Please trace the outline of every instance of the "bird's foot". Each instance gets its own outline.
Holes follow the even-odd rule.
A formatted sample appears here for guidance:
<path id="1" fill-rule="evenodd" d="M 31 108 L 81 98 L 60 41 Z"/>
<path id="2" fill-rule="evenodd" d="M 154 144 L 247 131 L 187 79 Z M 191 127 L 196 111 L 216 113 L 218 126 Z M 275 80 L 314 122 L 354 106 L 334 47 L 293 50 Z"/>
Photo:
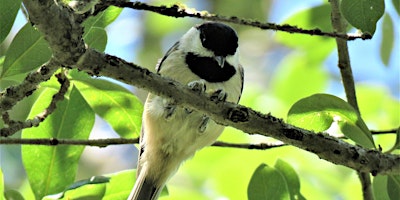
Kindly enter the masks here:
<path id="1" fill-rule="evenodd" d="M 209 120 L 209 117 L 205 115 L 203 115 L 202 118 L 202 120 L 198 129 L 199 132 L 202 133 L 206 130 Z"/>
<path id="2" fill-rule="evenodd" d="M 195 92 L 199 93 L 197 94 L 201 94 L 205 93 L 206 89 L 205 81 L 203 80 L 195 80 L 197 81 L 193 81 L 188 83 L 188 87 Z M 184 109 L 187 114 L 189 114 L 193 112 L 193 110 L 189 108 L 186 108 Z"/>
<path id="3" fill-rule="evenodd" d="M 164 117 L 167 121 L 168 120 L 172 117 L 175 112 L 177 106 L 176 105 L 175 101 L 170 99 L 165 99 L 164 102 Z"/>
<path id="4" fill-rule="evenodd" d="M 220 89 L 217 90 L 211 94 L 210 99 L 210 100 L 215 102 L 222 101 L 226 101 L 227 95 L 227 94 L 224 90 Z"/>

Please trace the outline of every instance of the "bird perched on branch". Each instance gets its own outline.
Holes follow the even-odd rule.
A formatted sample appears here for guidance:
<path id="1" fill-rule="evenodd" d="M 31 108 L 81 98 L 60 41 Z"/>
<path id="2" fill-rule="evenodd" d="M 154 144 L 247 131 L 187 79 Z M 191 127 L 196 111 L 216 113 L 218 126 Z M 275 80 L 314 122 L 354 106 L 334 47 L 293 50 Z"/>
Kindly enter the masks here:
<path id="1" fill-rule="evenodd" d="M 206 115 L 188 108 L 176 105 L 173 99 L 158 96 L 150 93 L 147 98 L 144 107 L 140 144 L 140 149 L 137 170 L 137 180 L 128 200 L 153 200 L 157 199 L 166 182 L 177 170 L 182 162 L 192 156 L 198 150 L 213 143 L 223 131 L 224 127 L 217 124 Z M 230 27 L 222 23 L 206 22 L 193 27 L 174 44 L 160 61 L 157 67 L 157 73 L 189 86 L 192 90 L 209 95 L 214 100 L 238 103 L 243 89 L 243 69 L 239 62 L 238 38 L 236 32 Z"/>

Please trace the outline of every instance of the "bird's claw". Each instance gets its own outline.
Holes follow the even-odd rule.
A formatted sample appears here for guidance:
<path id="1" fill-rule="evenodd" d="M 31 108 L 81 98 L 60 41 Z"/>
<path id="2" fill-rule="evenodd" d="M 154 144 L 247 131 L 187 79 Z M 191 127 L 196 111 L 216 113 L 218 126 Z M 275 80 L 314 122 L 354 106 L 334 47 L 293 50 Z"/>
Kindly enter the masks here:
<path id="1" fill-rule="evenodd" d="M 227 95 L 227 94 L 224 90 L 220 89 L 218 89 L 218 90 L 212 93 L 210 97 L 210 100 L 215 102 L 222 101 L 226 101 Z"/>
<path id="2" fill-rule="evenodd" d="M 165 107 L 164 105 L 165 112 L 164 110 L 164 117 L 166 120 L 170 119 L 175 112 L 176 108 L 176 105 L 174 101 L 172 100 L 165 100 L 164 103 Z"/>
<path id="3" fill-rule="evenodd" d="M 209 120 L 209 117 L 205 115 L 203 115 L 202 118 L 202 120 L 199 127 L 199 132 L 202 133 L 206 130 Z"/>
<path id="4" fill-rule="evenodd" d="M 198 80 L 194 81 L 190 82 L 189 81 L 188 86 L 191 90 L 200 94 L 204 93 L 206 90 L 206 86 L 204 80 Z M 188 114 L 192 113 L 193 111 L 193 109 L 187 108 L 185 108 L 185 112 Z"/>
<path id="5" fill-rule="evenodd" d="M 188 83 L 188 87 L 192 90 L 200 94 L 205 92 L 206 90 L 206 85 L 204 81 L 205 80 L 195 80 L 197 81 L 193 81 Z"/>

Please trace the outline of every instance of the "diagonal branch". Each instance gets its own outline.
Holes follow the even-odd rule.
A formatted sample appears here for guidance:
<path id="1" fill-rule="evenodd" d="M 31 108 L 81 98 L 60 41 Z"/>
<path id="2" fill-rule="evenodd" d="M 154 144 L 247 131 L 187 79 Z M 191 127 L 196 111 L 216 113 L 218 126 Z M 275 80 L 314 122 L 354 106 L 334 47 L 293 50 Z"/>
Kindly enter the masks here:
<path id="1" fill-rule="evenodd" d="M 237 128 L 249 134 L 257 134 L 275 138 L 287 144 L 292 145 L 313 153 L 324 159 L 336 164 L 343 165 L 359 171 L 377 174 L 400 173 L 400 156 L 384 154 L 376 150 L 371 150 L 349 144 L 345 142 L 322 133 L 318 134 L 284 123 L 281 119 L 275 117 L 268 114 L 263 114 L 246 107 L 226 102 L 216 102 L 209 101 L 209 98 L 203 95 L 200 96 L 185 86 L 175 81 L 160 76 L 136 65 L 125 61 L 117 57 L 100 53 L 92 49 L 88 49 L 83 57 L 82 56 L 77 65 L 79 69 L 97 76 L 107 76 L 135 86 L 141 87 L 157 95 L 167 97 L 174 98 L 177 103 L 195 109 L 208 115 L 215 121 L 220 124 Z"/>

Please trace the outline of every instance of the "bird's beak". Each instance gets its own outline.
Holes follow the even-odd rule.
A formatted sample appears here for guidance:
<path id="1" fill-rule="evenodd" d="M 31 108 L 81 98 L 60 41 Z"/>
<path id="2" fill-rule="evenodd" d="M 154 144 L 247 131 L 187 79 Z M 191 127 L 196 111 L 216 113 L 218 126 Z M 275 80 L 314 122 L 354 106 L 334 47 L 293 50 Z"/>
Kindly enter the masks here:
<path id="1" fill-rule="evenodd" d="M 214 58 L 220 67 L 223 68 L 224 66 L 225 61 L 225 57 L 221 56 L 215 56 Z"/>

